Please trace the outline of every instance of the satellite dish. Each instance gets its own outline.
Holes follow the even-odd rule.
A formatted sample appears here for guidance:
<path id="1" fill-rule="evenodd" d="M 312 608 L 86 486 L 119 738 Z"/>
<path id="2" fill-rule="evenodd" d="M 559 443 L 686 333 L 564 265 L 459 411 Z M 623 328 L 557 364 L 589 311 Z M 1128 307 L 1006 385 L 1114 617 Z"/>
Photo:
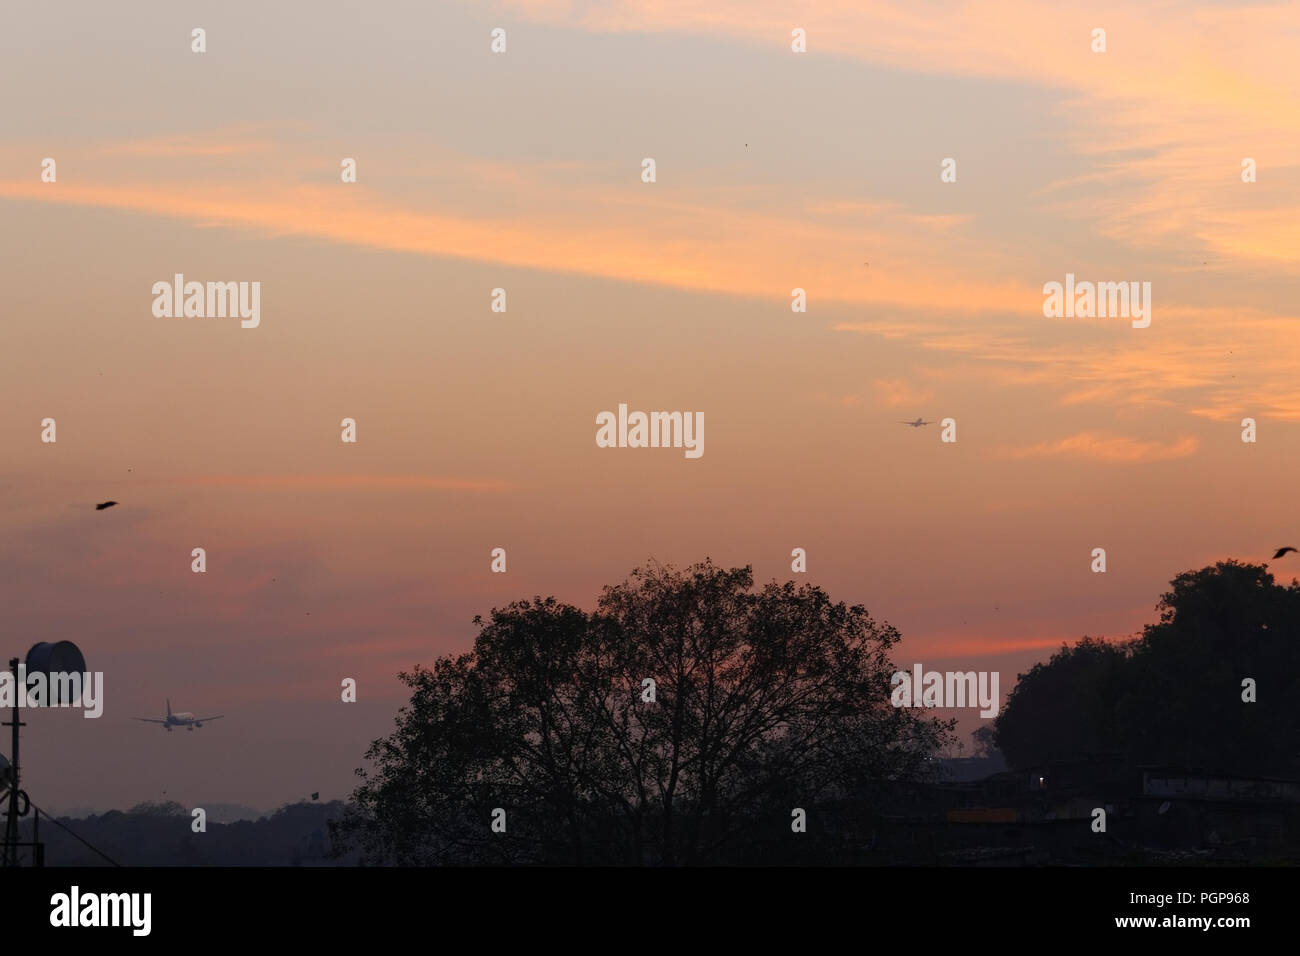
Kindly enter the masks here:
<path id="1" fill-rule="evenodd" d="M 26 658 L 26 672 L 29 685 L 34 674 L 44 674 L 48 679 L 51 674 L 86 674 L 86 667 L 84 657 L 77 645 L 69 641 L 36 643 L 29 651 Z M 49 681 L 47 685 L 46 706 L 76 706 L 80 704 L 80 697 L 70 700 L 62 699 L 69 695 L 59 693 L 65 688 L 58 682 Z"/>
<path id="2" fill-rule="evenodd" d="M 1171 805 L 1171 801 L 1164 801 L 1159 807 L 1157 813 L 1163 815 L 1170 809 Z"/>

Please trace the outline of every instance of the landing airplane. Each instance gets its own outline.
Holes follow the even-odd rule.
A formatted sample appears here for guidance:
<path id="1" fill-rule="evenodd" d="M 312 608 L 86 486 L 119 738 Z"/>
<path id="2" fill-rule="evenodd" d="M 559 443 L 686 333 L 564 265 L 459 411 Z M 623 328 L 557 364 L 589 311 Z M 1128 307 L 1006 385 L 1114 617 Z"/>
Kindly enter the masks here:
<path id="1" fill-rule="evenodd" d="M 183 726 L 189 731 L 202 726 L 202 722 L 220 719 L 223 715 L 201 718 L 196 718 L 192 712 L 185 712 L 173 713 L 170 706 L 170 700 L 166 699 L 167 715 L 165 719 L 145 718 L 132 718 L 141 721 L 163 724 L 169 733 L 174 727 Z"/>
<path id="2" fill-rule="evenodd" d="M 933 421 L 924 421 L 919 417 L 913 421 L 901 421 L 900 423 L 914 427 L 919 427 L 934 423 Z"/>

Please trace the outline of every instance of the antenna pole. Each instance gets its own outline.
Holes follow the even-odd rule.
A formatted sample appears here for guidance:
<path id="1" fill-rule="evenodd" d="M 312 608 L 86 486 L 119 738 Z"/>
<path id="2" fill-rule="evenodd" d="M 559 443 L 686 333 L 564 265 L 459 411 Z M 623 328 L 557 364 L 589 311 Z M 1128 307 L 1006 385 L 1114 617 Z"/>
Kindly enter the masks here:
<path id="1" fill-rule="evenodd" d="M 24 725 L 19 718 L 19 658 L 12 658 L 9 663 L 14 682 L 14 696 L 12 721 L 5 723 L 12 728 L 11 773 L 3 858 L 2 866 L 17 866 L 19 854 L 18 812 L 19 784 L 19 728 Z"/>

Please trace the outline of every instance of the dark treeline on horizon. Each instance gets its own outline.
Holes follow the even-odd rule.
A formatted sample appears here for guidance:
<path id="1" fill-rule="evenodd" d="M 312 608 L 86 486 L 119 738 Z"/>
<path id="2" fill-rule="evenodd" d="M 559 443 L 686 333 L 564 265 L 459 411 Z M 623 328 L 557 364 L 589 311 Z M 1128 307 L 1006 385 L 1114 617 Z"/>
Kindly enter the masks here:
<path id="1" fill-rule="evenodd" d="M 401 676 L 413 692 L 392 736 L 376 742 L 344 819 L 331 825 L 336 844 L 375 864 L 474 863 L 683 864 L 923 860 L 910 850 L 882 860 L 882 833 L 913 825 L 931 831 L 954 820 L 938 756 L 953 741 L 953 722 L 892 706 L 888 691 L 900 634 L 862 609 L 834 602 L 819 587 L 776 583 L 754 590 L 750 568 L 721 570 L 707 561 L 682 572 L 655 564 L 606 589 L 593 614 L 549 599 L 522 601 L 492 612 L 471 653 L 445 659 Z M 1141 637 L 1115 644 L 1084 638 L 1021 676 L 990 736 L 1012 769 L 1005 775 L 1018 821 L 1062 824 L 1089 805 L 1076 793 L 1054 807 L 1023 793 L 1027 768 L 1105 757 L 1134 769 L 1147 764 L 1244 775 L 1300 775 L 1300 586 L 1276 584 L 1264 566 L 1227 562 L 1177 576 Z M 1117 811 L 1131 849 L 1144 843 L 1141 792 Z M 1178 841 L 1199 825 L 1213 843 L 1226 826 L 1177 817 Z"/>
<path id="2" fill-rule="evenodd" d="M 112 866 L 82 840 L 122 866 L 312 866 L 354 863 L 355 855 L 331 855 L 328 820 L 339 818 L 345 808 L 341 801 L 303 801 L 286 805 L 257 819 L 222 823 L 207 819 L 205 832 L 194 832 L 191 810 L 175 802 L 142 803 L 126 811 L 113 811 L 76 818 L 55 815 L 72 833 L 43 818 L 38 828 L 47 866 Z M 31 840 L 32 821 L 25 818 L 20 829 L 22 840 Z"/>
<path id="3" fill-rule="evenodd" d="M 1300 585 L 1279 586 L 1263 565 L 1225 562 L 1177 576 L 1159 602 L 1160 619 L 1131 641 L 1115 643 L 1084 638 L 1021 675 L 996 723 L 995 741 L 1012 767 L 1027 767 L 1099 753 L 1121 753 L 1135 764 L 1172 764 L 1192 768 L 1266 775 L 1300 776 Z"/>
<path id="4" fill-rule="evenodd" d="M 1177 576 L 1158 603 L 1159 619 L 1130 641 L 1108 642 L 1085 637 L 1022 674 L 997 717 L 974 735 L 983 746 L 995 746 L 1009 769 L 978 784 L 946 780 L 955 722 L 889 702 L 901 634 L 860 607 L 835 602 L 818 586 L 772 583 L 756 588 L 749 568 L 721 569 L 706 561 L 683 571 L 651 563 L 603 592 L 593 612 L 539 597 L 492 611 L 470 651 L 400 675 L 412 693 L 391 736 L 374 742 L 350 801 L 292 803 L 256 821 L 208 822 L 206 833 L 192 833 L 189 811 L 176 803 L 146 804 L 70 822 L 78 834 L 124 865 L 293 865 L 586 864 L 641 865 L 940 862 L 991 855 L 1026 838 L 1005 822 L 1041 827 L 1029 841 L 1052 842 L 1054 858 L 1104 862 L 1162 841 L 1186 854 L 1207 853 L 1202 835 L 1249 829 L 1163 802 L 1157 828 L 1143 817 L 1162 801 L 1128 800 L 1114 782 L 1143 767 L 1300 781 L 1300 584 L 1278 585 L 1264 566 L 1226 562 Z M 1066 791 L 1026 792 L 1055 766 L 1087 763 L 1106 760 L 1105 788 Z M 44 820 L 47 865 L 102 865 L 101 858 Z M 1084 814 L 1103 801 L 1118 818 L 1108 840 L 1091 840 Z M 1270 825 L 1295 847 L 1296 801 L 1268 808 Z M 1251 836 L 1239 840 L 1239 860 L 1264 854 Z M 965 826 L 984 812 L 999 826 Z M 1110 857 L 1087 856 L 1103 844 Z"/>

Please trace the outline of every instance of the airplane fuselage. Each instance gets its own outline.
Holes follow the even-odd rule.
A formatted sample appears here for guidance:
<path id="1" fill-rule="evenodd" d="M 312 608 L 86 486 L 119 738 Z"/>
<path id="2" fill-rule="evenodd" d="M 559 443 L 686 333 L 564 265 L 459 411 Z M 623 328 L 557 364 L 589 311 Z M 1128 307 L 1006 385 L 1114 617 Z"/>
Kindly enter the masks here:
<path id="1" fill-rule="evenodd" d="M 191 730 L 202 727 L 201 721 L 191 712 L 180 712 L 178 713 L 172 713 L 167 716 L 165 725 L 166 729 L 170 731 L 173 727 L 184 727 L 189 730 Z"/>
<path id="2" fill-rule="evenodd" d="M 192 712 L 173 712 L 170 707 L 170 701 L 167 700 L 167 712 L 165 718 L 134 718 L 147 722 L 161 724 L 167 731 L 171 731 L 174 727 L 184 727 L 188 730 L 193 730 L 202 727 L 204 721 L 220 719 L 222 715 L 199 718 Z"/>

